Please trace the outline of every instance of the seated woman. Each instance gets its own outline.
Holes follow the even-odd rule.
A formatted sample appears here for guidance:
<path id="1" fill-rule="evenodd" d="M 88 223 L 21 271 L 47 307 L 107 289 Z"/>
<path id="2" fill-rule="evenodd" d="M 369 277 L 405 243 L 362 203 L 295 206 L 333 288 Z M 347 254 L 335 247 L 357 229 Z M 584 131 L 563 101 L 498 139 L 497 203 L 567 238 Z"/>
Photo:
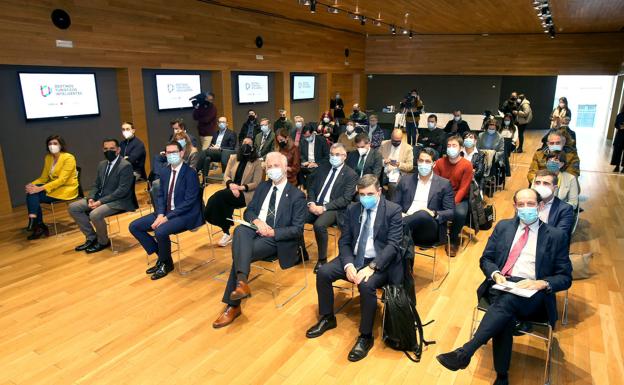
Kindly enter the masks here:
<path id="1" fill-rule="evenodd" d="M 477 147 L 477 138 L 476 133 L 470 131 L 465 132 L 463 137 L 464 139 L 462 150 L 464 159 L 471 161 L 473 167 L 474 175 L 474 179 L 481 189 L 482 187 L 482 182 L 485 168 L 485 164 L 484 155 L 480 153 Z"/>
<path id="2" fill-rule="evenodd" d="M 552 172 L 557 173 L 558 177 L 558 186 L 556 194 L 559 199 L 573 206 L 576 211 L 579 203 L 578 195 L 579 197 L 579 184 L 576 176 L 571 174 L 566 171 L 567 164 L 566 163 L 566 157 L 565 153 L 558 151 L 552 151 L 547 155 L 546 168 L 547 169 Z"/>
<path id="3" fill-rule="evenodd" d="M 498 132 L 498 122 L 493 117 L 487 121 L 486 127 L 486 131 L 479 134 L 477 145 L 480 151 L 484 152 L 485 156 L 486 169 L 485 172 L 486 175 L 497 177 L 497 185 L 503 182 L 498 179 L 499 171 L 499 167 L 504 167 L 505 164 L 504 159 L 504 139 Z"/>
<path id="4" fill-rule="evenodd" d="M 299 148 L 293 144 L 294 142 L 289 134 L 289 130 L 283 127 L 277 134 L 276 140 L 278 147 L 280 153 L 286 156 L 287 160 L 287 181 L 297 187 L 297 177 L 300 170 L 300 155 Z"/>
<path id="5" fill-rule="evenodd" d="M 510 155 L 516 149 L 518 142 L 518 131 L 517 127 L 513 123 L 513 114 L 506 114 L 503 119 L 503 125 L 500 129 L 499 133 L 503 137 L 504 143 L 504 159 L 506 170 L 506 176 L 511 176 L 511 170 L 509 160 Z"/>
<path id="6" fill-rule="evenodd" d="M 195 170 L 197 170 L 199 157 L 198 159 L 199 152 L 197 148 L 193 145 L 190 136 L 185 132 L 181 131 L 174 134 L 173 139 L 178 142 L 182 146 L 184 150 L 184 154 L 183 161 L 188 165 Z"/>
<path id="7" fill-rule="evenodd" d="M 354 140 L 357 133 L 355 129 L 355 125 L 353 121 L 348 121 L 346 127 L 346 131 L 340 134 L 337 140 L 337 142 L 344 145 L 347 152 L 348 153 L 356 149 Z"/>
<path id="8" fill-rule="evenodd" d="M 332 145 L 337 131 L 338 125 L 335 123 L 330 111 L 325 111 L 321 116 L 319 123 L 317 127 L 317 135 L 323 136 L 327 142 L 327 145 L 330 146 Z"/>
<path id="9" fill-rule="evenodd" d="M 226 188 L 215 193 L 210 197 L 205 207 L 204 216 L 205 220 L 213 225 L 220 227 L 223 232 L 223 236 L 218 243 L 219 246 L 224 247 L 231 242 L 230 229 L 233 223 L 227 219 L 231 218 L 235 209 L 244 207 L 251 201 L 254 191 L 259 183 L 263 181 L 263 172 L 262 163 L 258 158 L 257 152 L 253 146 L 253 142 L 251 138 L 245 138 L 242 143 L 237 153 L 230 156 L 224 175 L 224 180 Z"/>
<path id="10" fill-rule="evenodd" d="M 29 220 L 27 230 L 33 232 L 26 238 L 30 240 L 37 239 L 43 236 L 47 237 L 49 233 L 48 227 L 43 222 L 41 203 L 50 203 L 61 201 L 73 200 L 78 196 L 79 188 L 75 157 L 66 151 L 66 144 L 63 138 L 58 135 L 52 135 L 47 138 L 46 143 L 48 154 L 46 154 L 44 161 L 44 166 L 40 177 L 25 186 L 27 207 Z"/>

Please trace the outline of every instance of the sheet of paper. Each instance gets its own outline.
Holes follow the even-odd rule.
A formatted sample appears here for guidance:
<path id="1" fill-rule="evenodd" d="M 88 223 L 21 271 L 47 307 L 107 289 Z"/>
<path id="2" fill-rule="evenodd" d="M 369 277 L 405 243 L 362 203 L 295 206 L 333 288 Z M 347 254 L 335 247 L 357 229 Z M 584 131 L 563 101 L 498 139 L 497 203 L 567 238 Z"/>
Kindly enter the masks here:
<path id="1" fill-rule="evenodd" d="M 508 281 L 502 284 L 497 284 L 493 285 L 493 288 L 499 290 L 523 297 L 528 298 L 532 297 L 538 290 L 529 289 L 517 288 L 515 282 Z"/>

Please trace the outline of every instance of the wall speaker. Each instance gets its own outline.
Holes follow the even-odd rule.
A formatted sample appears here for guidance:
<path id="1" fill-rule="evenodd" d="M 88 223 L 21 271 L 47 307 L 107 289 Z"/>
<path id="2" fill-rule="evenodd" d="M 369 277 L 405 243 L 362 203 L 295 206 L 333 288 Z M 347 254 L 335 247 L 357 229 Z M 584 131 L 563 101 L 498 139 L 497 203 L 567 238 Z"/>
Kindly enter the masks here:
<path id="1" fill-rule="evenodd" d="M 261 36 L 257 36 L 255 39 L 255 44 L 257 48 L 262 48 L 263 44 L 263 38 Z"/>
<path id="2" fill-rule="evenodd" d="M 51 19 L 53 23 L 57 28 L 62 29 L 67 29 L 71 25 L 71 21 L 70 16 L 67 12 L 61 9 L 56 9 L 52 11 L 51 15 Z"/>
<path id="3" fill-rule="evenodd" d="M 350 54 L 350 52 L 349 48 L 347 48 L 344 50 L 344 54 L 346 58 L 348 58 Z"/>

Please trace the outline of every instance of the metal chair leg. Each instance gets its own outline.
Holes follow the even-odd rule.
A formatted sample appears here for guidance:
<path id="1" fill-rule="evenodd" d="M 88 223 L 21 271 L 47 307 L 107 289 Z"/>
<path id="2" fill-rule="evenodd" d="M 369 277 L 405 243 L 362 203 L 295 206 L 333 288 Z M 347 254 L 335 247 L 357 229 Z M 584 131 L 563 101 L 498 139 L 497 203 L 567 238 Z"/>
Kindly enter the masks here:
<path id="1" fill-rule="evenodd" d="M 277 296 L 279 291 L 276 282 L 272 291 L 273 297 L 274 302 L 277 308 L 282 308 L 290 301 L 306 289 L 308 284 L 306 267 L 305 258 L 301 255 L 302 267 L 304 274 L 304 286 L 300 288 L 295 292 L 289 296 L 286 300 L 280 303 L 277 302 Z M 276 277 L 279 269 L 279 263 L 277 261 L 273 261 L 273 264 L 278 264 L 274 270 L 274 277 Z"/>
<path id="2" fill-rule="evenodd" d="M 54 202 L 50 203 L 53 221 L 53 225 L 55 236 L 58 236 L 57 223 L 56 219 L 54 206 Z"/>
<path id="3" fill-rule="evenodd" d="M 564 300 L 564 304 L 562 314 L 562 319 L 561 324 L 563 325 L 567 325 L 568 323 L 568 310 L 569 294 L 569 290 L 566 290 L 565 293 Z"/>

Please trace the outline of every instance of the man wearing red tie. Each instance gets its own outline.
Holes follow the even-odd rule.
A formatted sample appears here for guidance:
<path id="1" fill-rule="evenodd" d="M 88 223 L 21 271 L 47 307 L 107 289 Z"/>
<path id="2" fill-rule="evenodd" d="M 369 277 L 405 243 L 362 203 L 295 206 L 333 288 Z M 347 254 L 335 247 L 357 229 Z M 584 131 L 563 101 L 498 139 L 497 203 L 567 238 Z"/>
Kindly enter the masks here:
<path id="1" fill-rule="evenodd" d="M 509 384 L 507 376 L 511 358 L 514 327 L 517 321 L 539 319 L 546 319 L 554 328 L 557 318 L 555 293 L 570 288 L 572 268 L 568 253 L 567 237 L 564 232 L 539 220 L 539 211 L 543 203 L 538 193 L 531 189 L 518 190 L 514 196 L 514 203 L 517 213 L 517 218 L 499 221 L 489 239 L 480 261 L 480 266 L 485 275 L 486 279 L 477 290 L 478 299 L 485 297 L 490 305 L 473 338 L 460 348 L 437 356 L 438 361 L 448 369 L 453 371 L 466 368 L 477 349 L 492 339 L 494 364 L 497 375 L 494 385 L 505 385 Z M 507 281 L 517 282 L 517 287 L 538 290 L 535 294 L 527 298 L 491 288 L 495 283 L 502 284 Z"/>

